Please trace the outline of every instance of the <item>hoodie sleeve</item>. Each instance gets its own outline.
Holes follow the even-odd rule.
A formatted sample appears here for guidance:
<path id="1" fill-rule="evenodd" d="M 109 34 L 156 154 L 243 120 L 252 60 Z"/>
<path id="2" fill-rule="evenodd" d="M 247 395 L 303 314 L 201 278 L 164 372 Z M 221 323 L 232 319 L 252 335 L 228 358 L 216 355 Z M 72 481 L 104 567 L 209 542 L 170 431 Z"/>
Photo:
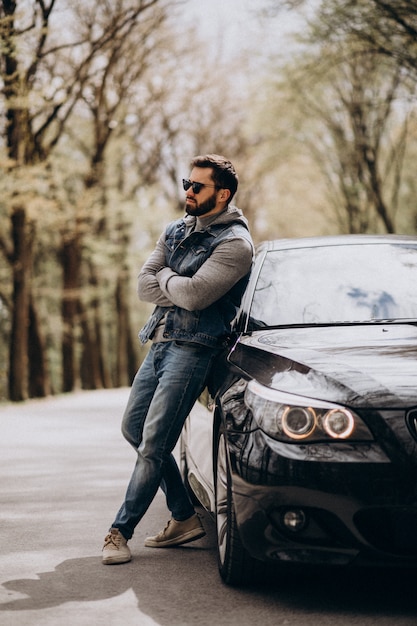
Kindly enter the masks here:
<path id="1" fill-rule="evenodd" d="M 143 266 L 138 276 L 138 295 L 140 300 L 162 306 L 172 306 L 172 302 L 161 289 L 156 275 L 158 271 L 165 266 L 165 254 L 164 247 L 165 235 L 162 234 L 157 243 L 155 248 Z"/>
<path id="2" fill-rule="evenodd" d="M 224 295 L 244 276 L 250 271 L 253 253 L 251 244 L 243 238 L 229 239 L 218 245 L 210 256 L 192 277 L 180 276 L 168 267 L 160 268 L 156 275 L 156 279 L 159 285 L 160 291 L 166 299 L 175 305 L 190 311 L 205 309 Z"/>

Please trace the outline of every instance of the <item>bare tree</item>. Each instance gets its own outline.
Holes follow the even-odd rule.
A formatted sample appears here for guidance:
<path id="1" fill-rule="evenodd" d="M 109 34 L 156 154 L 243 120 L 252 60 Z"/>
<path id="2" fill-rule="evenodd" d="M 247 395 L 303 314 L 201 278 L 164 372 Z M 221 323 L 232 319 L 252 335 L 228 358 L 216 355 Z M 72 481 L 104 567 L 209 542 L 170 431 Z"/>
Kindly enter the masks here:
<path id="1" fill-rule="evenodd" d="M 341 2 L 333 0 L 323 0 L 317 14 L 316 28 L 318 37 L 334 41 L 343 33 L 349 37 L 353 37 L 367 50 L 377 55 L 395 59 L 396 65 L 405 69 L 417 79 L 417 2 L 413 0 L 352 0 Z"/>
<path id="2" fill-rule="evenodd" d="M 0 59 L 0 78 L 5 112 L 2 120 L 11 167 L 23 168 L 47 160 L 63 135 L 80 103 L 91 97 L 96 111 L 96 120 L 102 120 L 103 113 L 112 114 L 114 107 L 103 90 L 95 91 L 96 77 L 110 75 L 110 69 L 116 67 L 124 42 L 135 36 L 139 49 L 151 51 L 151 44 L 144 45 L 137 31 L 150 30 L 156 23 L 155 19 L 148 21 L 148 15 L 160 16 L 160 9 L 173 4 L 162 0 L 117 0 L 113 3 L 72 4 L 78 10 L 71 12 L 67 6 L 64 14 L 57 14 L 55 0 L 34 0 L 26 1 L 2 0 L 0 7 L 0 31 L 2 43 Z M 10 223 L 10 243 L 3 236 L 1 248 L 12 269 L 15 292 L 12 298 L 13 329 L 9 351 L 11 361 L 10 372 L 18 371 L 22 373 L 10 381 L 10 397 L 15 400 L 25 399 L 27 392 L 28 346 L 42 348 L 44 343 L 36 326 L 36 311 L 30 312 L 36 301 L 30 294 L 34 238 L 28 226 L 29 222 L 26 205 L 14 203 Z M 73 307 L 68 305 L 70 299 L 78 296 L 73 287 L 78 279 L 70 273 L 80 266 L 70 261 L 79 257 L 80 240 L 71 241 L 67 231 L 61 260 L 69 266 L 63 270 L 70 288 L 64 285 L 64 328 L 71 334 L 73 326 Z M 107 120 L 94 126 L 94 151 L 91 157 L 91 173 L 86 179 L 94 179 L 102 161 L 102 156 L 112 128 Z M 43 354 L 32 355 L 38 363 L 44 360 Z M 46 381 L 43 389 L 38 389 L 41 396 L 48 392 Z M 59 22 L 65 19 L 67 28 L 61 29 Z M 28 336 L 28 327 L 33 334 L 32 341 Z"/>
<path id="3" fill-rule="evenodd" d="M 198 152 L 223 152 L 243 162 L 248 143 L 243 130 L 245 113 L 242 96 L 233 100 L 227 68 L 215 57 L 203 68 L 195 72 L 195 46 L 202 45 L 182 30 L 180 38 L 175 30 L 175 10 L 182 0 L 121 0 L 57 2 L 53 0 L 0 0 L 0 27 L 2 42 L 0 53 L 0 159 L 8 176 L 0 178 L 0 250 L 14 278 L 15 292 L 0 285 L 2 312 L 7 304 L 13 329 L 9 346 L 10 372 L 16 372 L 9 397 L 18 401 L 30 395 L 44 395 L 51 389 L 95 388 L 130 382 L 138 352 L 132 333 L 132 247 L 137 266 L 165 222 L 184 202 L 179 180 L 187 172 L 190 158 Z M 28 198 L 40 194 L 37 184 L 26 194 L 19 193 L 17 179 L 36 169 L 50 204 L 39 202 L 33 211 Z M 47 382 L 47 348 L 53 371 L 53 383 Z M 17 280 L 23 276 L 24 297 L 18 297 Z M 50 309 L 54 314 L 53 325 L 45 322 Z M 59 341 L 60 367 L 55 353 Z M 48 220 L 46 207 L 53 213 L 53 220 Z M 141 245 L 135 247 L 134 237 L 140 238 Z"/>
<path id="4" fill-rule="evenodd" d="M 112 166 L 105 155 L 114 133 L 119 134 L 129 107 L 129 102 L 140 87 L 141 82 L 150 65 L 156 64 L 164 49 L 163 41 L 168 4 L 154 1 L 150 2 L 133 3 L 120 1 L 114 4 L 102 3 L 95 7 L 86 8 L 84 3 L 80 3 L 75 12 L 78 19 L 78 31 L 82 41 L 85 55 L 92 58 L 91 65 L 80 86 L 79 115 L 89 121 L 89 131 L 85 137 L 75 130 L 68 129 L 79 148 L 85 156 L 87 166 L 84 177 L 84 183 L 91 196 L 95 198 L 95 210 L 88 215 L 81 209 L 83 225 L 73 228 L 74 221 L 63 229 L 61 257 L 68 270 L 64 274 L 63 321 L 65 330 L 63 346 L 63 363 L 64 389 L 69 390 L 78 385 L 79 375 L 83 387 L 94 388 L 111 385 L 103 341 L 100 319 L 99 281 L 93 258 L 87 261 L 89 290 L 93 295 L 86 304 L 81 295 L 81 279 L 84 235 L 87 224 L 89 233 L 102 241 L 104 247 L 109 239 L 108 208 L 107 193 Z M 82 335 L 82 367 L 78 368 L 75 360 L 78 325 Z M 103 40 L 99 55 L 93 59 L 93 54 L 100 32 Z M 120 297 L 121 277 L 118 283 L 119 306 L 122 301 Z M 146 103 L 141 103 L 139 110 L 145 110 Z M 79 263 L 72 263 L 70 259 L 80 259 Z M 127 316 L 124 311 L 121 316 L 126 320 Z M 120 275 L 127 278 L 123 271 Z"/>
<path id="5" fill-rule="evenodd" d="M 310 26 L 303 35 L 304 41 L 335 43 L 346 37 L 353 39 L 364 50 L 380 56 L 394 59 L 397 65 L 401 67 L 413 76 L 414 81 L 417 77 L 417 0 L 321 0 L 311 6 L 308 0 L 265 0 L 264 5 L 259 9 L 260 13 L 264 12 L 270 15 L 277 15 L 283 8 L 299 12 L 309 8 Z"/>
<path id="6" fill-rule="evenodd" d="M 289 68 L 286 79 L 293 91 L 294 101 L 303 119 L 295 135 L 309 151 L 321 169 L 327 182 L 330 200 L 334 207 L 342 232 L 357 233 L 375 231 L 395 232 L 395 218 L 398 206 L 407 136 L 408 121 L 412 109 L 409 98 L 411 85 L 405 81 L 400 67 L 388 59 L 384 62 L 376 55 L 356 48 L 356 55 L 351 43 L 342 44 L 335 46 L 323 45 L 317 55 L 309 55 L 309 61 Z"/>

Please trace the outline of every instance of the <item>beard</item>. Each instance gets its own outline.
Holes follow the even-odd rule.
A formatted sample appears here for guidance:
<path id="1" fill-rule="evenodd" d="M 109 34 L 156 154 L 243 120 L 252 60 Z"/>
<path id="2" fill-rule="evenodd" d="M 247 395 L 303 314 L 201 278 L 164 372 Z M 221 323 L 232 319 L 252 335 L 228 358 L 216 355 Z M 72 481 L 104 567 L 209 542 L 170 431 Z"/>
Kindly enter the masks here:
<path id="1" fill-rule="evenodd" d="M 188 204 L 186 200 L 185 210 L 188 215 L 197 216 L 201 216 L 209 212 L 216 207 L 216 194 L 214 191 L 213 195 L 200 205 L 196 199 L 196 204 Z"/>

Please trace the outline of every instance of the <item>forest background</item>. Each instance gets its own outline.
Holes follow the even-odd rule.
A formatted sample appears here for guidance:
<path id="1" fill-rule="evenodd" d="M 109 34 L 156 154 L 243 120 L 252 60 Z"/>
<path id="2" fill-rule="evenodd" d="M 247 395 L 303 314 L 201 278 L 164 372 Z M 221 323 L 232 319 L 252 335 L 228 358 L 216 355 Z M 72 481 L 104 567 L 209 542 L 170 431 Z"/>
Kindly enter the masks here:
<path id="1" fill-rule="evenodd" d="M 254 27 L 249 38 L 236 32 L 231 46 L 227 30 L 234 18 L 226 1 L 219 5 L 216 27 L 207 22 L 207 3 L 185 0 L 0 0 L 0 400 L 16 401 L 76 390 L 129 385 L 143 355 L 136 334 L 151 310 L 136 298 L 136 275 L 167 222 L 183 214 L 184 195 L 179 182 L 189 174 L 189 160 L 196 154 L 217 152 L 233 160 L 241 179 L 236 201 L 249 219 L 255 242 L 270 238 L 349 233 L 417 233 L 417 178 L 414 172 L 417 154 L 417 1 L 396 0 L 245 0 L 245 18 Z M 289 19 L 294 26 L 291 34 L 283 35 L 282 22 Z"/>

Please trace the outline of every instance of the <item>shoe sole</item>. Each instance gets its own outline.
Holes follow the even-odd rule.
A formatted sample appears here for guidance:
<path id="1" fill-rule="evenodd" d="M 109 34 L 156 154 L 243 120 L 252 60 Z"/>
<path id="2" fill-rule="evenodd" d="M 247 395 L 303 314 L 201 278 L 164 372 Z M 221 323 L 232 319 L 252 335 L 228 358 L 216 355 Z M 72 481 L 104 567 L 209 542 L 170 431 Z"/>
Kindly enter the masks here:
<path id="1" fill-rule="evenodd" d="M 167 547 L 173 547 L 186 544 L 193 541 L 203 537 L 207 534 L 204 530 L 198 529 L 199 530 L 194 530 L 172 539 L 163 541 L 155 541 L 149 538 L 145 540 L 144 547 L 162 548 Z"/>
<path id="2" fill-rule="evenodd" d="M 111 557 L 103 558 L 101 563 L 109 565 L 116 564 L 122 564 L 131 561 L 132 557 L 125 557 L 109 556 Z"/>

